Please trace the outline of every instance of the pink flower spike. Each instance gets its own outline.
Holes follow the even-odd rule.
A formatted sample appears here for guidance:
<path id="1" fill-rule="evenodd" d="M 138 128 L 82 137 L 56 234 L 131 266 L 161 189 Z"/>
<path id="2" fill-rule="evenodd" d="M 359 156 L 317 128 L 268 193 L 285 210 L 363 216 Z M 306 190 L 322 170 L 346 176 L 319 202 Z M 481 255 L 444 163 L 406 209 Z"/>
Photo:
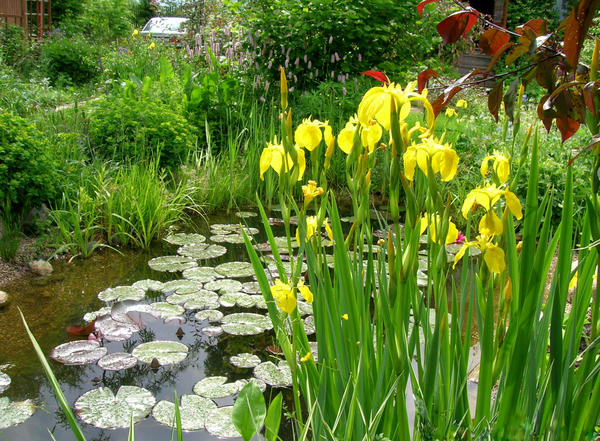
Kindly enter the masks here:
<path id="1" fill-rule="evenodd" d="M 460 231 L 459 230 L 457 240 L 453 243 L 458 244 L 462 244 L 465 242 L 466 238 L 466 236 Z"/>

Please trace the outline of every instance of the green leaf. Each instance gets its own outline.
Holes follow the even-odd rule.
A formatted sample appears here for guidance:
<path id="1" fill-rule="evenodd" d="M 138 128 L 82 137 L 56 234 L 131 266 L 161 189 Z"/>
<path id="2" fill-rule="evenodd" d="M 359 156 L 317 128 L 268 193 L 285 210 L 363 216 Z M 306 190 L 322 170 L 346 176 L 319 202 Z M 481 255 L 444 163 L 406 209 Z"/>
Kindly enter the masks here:
<path id="1" fill-rule="evenodd" d="M 282 410 L 282 396 L 281 391 L 272 401 L 269 406 L 267 414 L 264 422 L 265 428 L 265 434 L 267 441 L 274 441 L 277 439 L 281 420 Z"/>
<path id="2" fill-rule="evenodd" d="M 241 434 L 244 441 L 250 441 L 254 435 L 259 431 L 265 419 L 266 409 L 264 397 L 257 385 L 250 381 L 241 391 L 233 407 L 232 419 L 235 426 Z"/>

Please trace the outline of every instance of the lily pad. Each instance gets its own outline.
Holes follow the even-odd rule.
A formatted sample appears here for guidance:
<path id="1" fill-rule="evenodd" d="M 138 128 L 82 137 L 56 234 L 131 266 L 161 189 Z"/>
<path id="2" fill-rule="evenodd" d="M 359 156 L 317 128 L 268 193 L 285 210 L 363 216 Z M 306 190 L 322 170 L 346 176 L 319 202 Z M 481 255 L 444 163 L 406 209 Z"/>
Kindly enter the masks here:
<path id="1" fill-rule="evenodd" d="M 113 353 L 105 356 L 98 360 L 98 364 L 102 369 L 106 370 L 115 371 L 119 371 L 131 368 L 137 364 L 137 359 L 130 354 L 126 353 Z"/>
<path id="2" fill-rule="evenodd" d="M 0 397 L 0 429 L 5 429 L 23 422 L 33 415 L 35 407 L 31 400 L 27 400 L 19 402 L 11 402 L 8 397 Z"/>
<path id="3" fill-rule="evenodd" d="M 250 218 L 258 216 L 257 213 L 248 211 L 239 211 L 235 213 L 236 216 L 243 219 L 246 218 Z"/>
<path id="4" fill-rule="evenodd" d="M 102 333 L 103 337 L 110 341 L 121 341 L 126 340 L 131 337 L 134 333 L 139 331 L 142 326 L 130 319 L 127 321 L 123 318 L 122 322 L 115 320 L 110 316 L 106 316 L 96 320 L 95 328 Z"/>
<path id="5" fill-rule="evenodd" d="M 196 395 L 183 395 L 181 398 L 181 403 L 179 407 L 181 424 L 183 430 L 188 431 L 194 431 L 204 429 L 207 415 L 212 410 L 218 407 L 212 400 Z M 175 427 L 175 408 L 174 403 L 164 400 L 158 403 L 152 411 L 153 417 L 161 424 L 171 427 Z"/>
<path id="6" fill-rule="evenodd" d="M 226 406 L 212 410 L 207 416 L 205 425 L 208 432 L 213 435 L 224 438 L 236 438 L 241 437 L 241 435 L 234 426 L 232 418 L 233 406 Z"/>
<path id="7" fill-rule="evenodd" d="M 195 314 L 195 318 L 200 321 L 208 320 L 210 322 L 220 322 L 223 317 L 223 313 L 221 311 L 217 310 L 208 309 L 206 310 L 202 310 Z"/>
<path id="8" fill-rule="evenodd" d="M 258 307 L 258 304 L 262 305 L 264 301 L 263 297 L 258 295 L 250 295 L 245 293 L 239 292 L 224 293 L 219 299 L 219 303 L 224 307 L 232 307 L 236 305 L 243 308 L 249 308 Z"/>
<path id="9" fill-rule="evenodd" d="M 188 353 L 188 347 L 182 343 L 171 341 L 151 341 L 153 342 L 142 343 L 132 350 L 132 355 L 144 363 L 151 363 L 155 357 L 161 365 L 164 365 L 177 363 L 185 359 Z"/>
<path id="10" fill-rule="evenodd" d="M 313 314 L 313 310 L 312 305 L 298 300 L 297 305 L 298 311 L 301 316 L 305 316 L 308 315 Z"/>
<path id="11" fill-rule="evenodd" d="M 257 228 L 242 226 L 238 224 L 214 224 L 210 226 L 210 228 L 212 233 L 216 235 L 237 234 L 241 234 L 242 230 L 244 230 L 248 236 L 253 235 L 258 233 L 259 231 Z"/>
<path id="12" fill-rule="evenodd" d="M 11 378 L 6 374 L 2 372 L 0 372 L 0 393 L 4 392 L 9 386 L 11 382 Z"/>
<path id="13" fill-rule="evenodd" d="M 96 319 L 100 317 L 105 316 L 111 313 L 111 306 L 105 306 L 96 311 L 91 312 L 84 314 L 83 319 L 84 322 L 89 323 Z"/>
<path id="14" fill-rule="evenodd" d="M 175 233 L 168 235 L 165 239 L 165 241 L 171 244 L 183 246 L 184 245 L 193 244 L 197 244 L 202 243 L 206 241 L 206 237 L 200 234 L 196 233 Z"/>
<path id="15" fill-rule="evenodd" d="M 227 383 L 228 379 L 223 376 L 214 376 L 205 378 L 197 382 L 193 387 L 193 393 L 202 397 L 215 399 L 222 398 L 238 393 L 245 384 L 239 381 Z"/>
<path id="16" fill-rule="evenodd" d="M 173 304 L 183 305 L 185 309 L 215 309 L 219 307 L 218 296 L 215 292 L 203 289 L 189 294 L 175 294 L 168 297 L 166 302 Z"/>
<path id="17" fill-rule="evenodd" d="M 169 272 L 174 272 L 181 271 L 198 266 L 194 259 L 182 256 L 162 256 L 154 258 L 147 262 L 151 269 L 158 271 Z"/>
<path id="18" fill-rule="evenodd" d="M 155 291 L 159 292 L 163 290 L 163 282 L 158 281 L 150 279 L 146 279 L 135 282 L 131 285 L 132 287 L 137 289 L 141 289 L 145 291 Z"/>
<path id="19" fill-rule="evenodd" d="M 142 328 L 144 323 L 149 316 L 153 319 L 158 318 L 159 316 L 158 312 L 152 308 L 149 304 L 131 300 L 127 300 L 114 304 L 111 310 L 111 318 L 119 322 L 136 325 L 138 328 Z"/>
<path id="20" fill-rule="evenodd" d="M 224 263 L 215 267 L 215 269 L 218 273 L 223 275 L 227 277 L 232 277 L 236 278 L 249 277 L 254 276 L 255 273 L 252 264 L 249 262 L 240 262 L 235 261 Z"/>
<path id="21" fill-rule="evenodd" d="M 180 255 L 195 259 L 200 259 L 202 260 L 216 258 L 226 254 L 227 250 L 226 248 L 220 245 L 214 244 L 194 244 L 190 245 L 186 245 L 181 247 L 176 251 Z"/>
<path id="22" fill-rule="evenodd" d="M 217 292 L 223 294 L 229 292 L 238 292 L 242 290 L 243 286 L 239 281 L 231 279 L 220 279 L 212 282 L 206 283 L 204 286 L 205 289 Z"/>
<path id="23" fill-rule="evenodd" d="M 109 288 L 99 293 L 98 296 L 99 299 L 106 302 L 117 301 L 131 300 L 138 301 L 145 297 L 145 291 L 141 289 L 130 286 L 117 286 L 119 287 Z"/>
<path id="24" fill-rule="evenodd" d="M 244 243 L 244 238 L 242 234 L 218 234 L 210 237 L 211 241 L 219 243 L 242 244 Z"/>
<path id="25" fill-rule="evenodd" d="M 220 326 L 209 326 L 202 328 L 202 332 L 206 335 L 210 337 L 215 337 L 221 335 L 223 332 L 223 328 Z"/>
<path id="26" fill-rule="evenodd" d="M 196 267 L 184 271 L 183 276 L 185 279 L 197 281 L 203 283 L 207 283 L 219 278 L 224 277 L 215 271 L 214 267 Z"/>
<path id="27" fill-rule="evenodd" d="M 256 335 L 273 328 L 272 323 L 269 317 L 263 315 L 252 313 L 236 313 L 225 316 L 222 320 L 222 327 L 225 332 L 232 335 Z"/>
<path id="28" fill-rule="evenodd" d="M 261 294 L 261 291 L 259 283 L 254 281 L 249 281 L 251 282 L 247 282 L 243 283 L 243 287 L 242 289 L 245 293 L 252 294 Z"/>
<path id="29" fill-rule="evenodd" d="M 150 305 L 158 314 L 160 318 L 165 319 L 182 315 L 185 311 L 185 308 L 179 305 L 173 304 L 166 302 L 155 302 Z"/>
<path id="30" fill-rule="evenodd" d="M 180 279 L 172 280 L 164 283 L 163 286 L 162 292 L 166 293 L 170 293 L 185 289 L 192 290 L 198 290 L 202 289 L 203 285 L 202 283 L 194 280 Z"/>
<path id="31" fill-rule="evenodd" d="M 304 324 L 304 328 L 306 335 L 310 335 L 315 334 L 316 331 L 315 326 L 314 316 L 310 315 L 303 319 Z"/>
<path id="32" fill-rule="evenodd" d="M 286 387 L 292 385 L 292 378 L 290 368 L 284 360 L 281 360 L 277 366 L 273 362 L 269 361 L 262 363 L 254 368 L 254 376 L 268 384 L 275 387 Z"/>
<path id="33" fill-rule="evenodd" d="M 84 394 L 75 402 L 74 407 L 75 411 L 83 421 L 96 427 L 105 429 L 122 428 L 129 427 L 131 416 L 135 422 L 144 419 L 150 412 L 156 402 L 152 394 L 146 389 L 134 386 L 121 386 L 115 397 L 111 389 L 104 387 L 92 390 Z"/>
<path id="34" fill-rule="evenodd" d="M 241 368 L 253 368 L 257 366 L 261 363 L 261 359 L 257 356 L 253 354 L 247 353 L 241 353 L 230 357 L 230 363 L 234 366 Z"/>
<path id="35" fill-rule="evenodd" d="M 91 340 L 77 340 L 71 342 L 65 343 L 58 346 L 51 350 L 50 355 L 51 358 L 60 363 L 67 365 L 82 365 L 95 362 L 107 353 L 107 347 L 101 347 L 99 342 Z"/>

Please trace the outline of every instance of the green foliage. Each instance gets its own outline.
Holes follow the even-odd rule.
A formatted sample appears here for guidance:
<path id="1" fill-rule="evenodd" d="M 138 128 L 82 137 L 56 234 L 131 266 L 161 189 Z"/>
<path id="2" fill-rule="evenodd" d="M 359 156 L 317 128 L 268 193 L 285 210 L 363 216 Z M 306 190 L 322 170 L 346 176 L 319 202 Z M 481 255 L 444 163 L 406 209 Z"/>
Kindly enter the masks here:
<path id="1" fill-rule="evenodd" d="M 146 100 L 138 101 L 126 98 L 105 99 L 96 106 L 90 118 L 89 131 L 89 141 L 92 149 L 100 158 L 135 162 L 147 158 L 158 157 L 160 166 L 170 168 L 178 167 L 188 156 L 194 147 L 194 128 L 180 115 L 170 107 L 159 102 Z"/>
<path id="2" fill-rule="evenodd" d="M 16 25 L 7 25 L 5 26 L 0 26 L 0 60 L 8 65 L 15 65 L 20 61 L 27 51 L 27 45 L 24 28 Z"/>
<path id="3" fill-rule="evenodd" d="M 518 26 L 527 22 L 532 19 L 543 18 L 547 20 L 550 29 L 554 28 L 558 25 L 559 17 L 555 0 L 512 0 L 508 2 L 507 27 L 509 30 L 513 30 Z"/>
<path id="4" fill-rule="evenodd" d="M 27 208 L 34 207 L 51 200 L 56 196 L 59 178 L 49 153 L 49 147 L 42 133 L 22 118 L 7 112 L 0 112 L 0 203 L 4 205 L 5 209 L 15 213 L 23 212 Z"/>
<path id="5" fill-rule="evenodd" d="M 157 10 L 156 1 L 150 0 L 138 0 L 133 2 L 133 22 L 136 27 L 143 27 L 148 20 L 153 17 L 157 15 Z"/>
<path id="6" fill-rule="evenodd" d="M 75 16 L 79 15 L 83 10 L 86 4 L 84 1 L 78 0 L 53 0 L 51 5 L 52 9 L 52 16 L 53 24 L 57 24 L 60 25 L 64 20 L 68 20 Z"/>
<path id="7" fill-rule="evenodd" d="M 45 73 L 50 80 L 52 85 L 81 85 L 90 81 L 96 77 L 100 71 L 98 64 L 98 53 L 96 48 L 83 39 L 76 37 L 72 38 L 68 38 L 60 36 L 53 36 L 44 43 L 40 50 L 40 63 Z"/>
<path id="8" fill-rule="evenodd" d="M 23 235 L 22 230 L 22 220 L 20 215 L 13 215 L 9 212 L 5 211 L 0 219 L 0 259 L 7 261 L 12 261 L 16 255 Z"/>
<path id="9" fill-rule="evenodd" d="M 428 27 L 423 28 L 423 20 L 416 11 L 417 0 L 400 2 L 389 0 L 337 0 L 333 1 L 317 0 L 282 0 L 274 2 L 269 0 L 253 0 L 242 9 L 238 3 L 230 3 L 239 9 L 250 33 L 249 50 L 260 52 L 264 58 L 260 63 L 274 67 L 268 73 L 272 75 L 278 75 L 277 66 L 284 66 L 295 82 L 297 78 L 301 85 L 313 81 L 338 78 L 341 74 L 351 74 L 384 66 L 389 71 L 402 69 L 431 54 L 440 41 Z M 432 19 L 431 15 L 427 15 L 426 20 Z"/>
<path id="10" fill-rule="evenodd" d="M 67 16 L 61 23 L 61 30 L 65 35 L 74 37 L 83 36 L 96 43 L 107 43 L 126 36 L 131 33 L 133 16 L 132 5 L 129 0 L 86 0 L 80 14 Z"/>

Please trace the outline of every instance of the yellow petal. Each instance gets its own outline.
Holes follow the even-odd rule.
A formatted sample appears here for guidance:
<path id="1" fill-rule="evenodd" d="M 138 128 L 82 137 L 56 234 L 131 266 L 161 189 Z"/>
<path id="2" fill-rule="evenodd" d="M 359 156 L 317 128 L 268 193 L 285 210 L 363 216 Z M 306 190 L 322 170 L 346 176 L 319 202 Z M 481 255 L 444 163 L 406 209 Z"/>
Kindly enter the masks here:
<path id="1" fill-rule="evenodd" d="M 456 152 L 452 149 L 445 149 L 436 156 L 441 156 L 441 160 L 439 170 L 443 181 L 447 182 L 453 179 L 456 174 L 459 158 Z"/>
<path id="2" fill-rule="evenodd" d="M 333 243 L 333 233 L 331 228 L 326 218 L 324 221 L 324 223 L 325 229 L 328 237 Z"/>
<path id="3" fill-rule="evenodd" d="M 497 159 L 494 163 L 494 170 L 499 180 L 503 183 L 507 182 L 510 172 L 510 164 L 507 158 L 503 156 L 503 157 Z"/>
<path id="4" fill-rule="evenodd" d="M 414 173 L 416 168 L 417 163 L 416 158 L 416 152 L 414 147 L 409 147 L 403 156 L 404 170 L 406 178 L 410 181 L 413 181 L 414 177 Z"/>
<path id="5" fill-rule="evenodd" d="M 338 145 L 343 152 L 347 154 L 351 153 L 353 145 L 355 132 L 355 127 L 350 128 L 346 127 L 339 132 L 338 137 Z"/>
<path id="6" fill-rule="evenodd" d="M 316 126 L 304 123 L 301 123 L 297 128 L 294 136 L 296 144 L 309 150 L 310 151 L 314 150 L 320 143 L 322 138 L 322 134 L 320 128 Z"/>
<path id="7" fill-rule="evenodd" d="M 464 201 L 463 204 L 461 211 L 464 218 L 467 219 L 468 215 L 476 201 L 476 190 L 472 190 L 467 196 Z"/>
<path id="8" fill-rule="evenodd" d="M 445 243 L 446 245 L 454 243 L 458 238 L 458 234 L 459 234 L 458 230 L 456 226 L 453 222 L 449 221 L 449 225 Z"/>
<path id="9" fill-rule="evenodd" d="M 454 269 L 459 261 L 461 260 L 465 253 L 467 249 L 471 246 L 473 246 L 473 242 L 465 242 L 456 254 L 454 259 L 453 268 Z"/>
<path id="10" fill-rule="evenodd" d="M 489 236 L 498 235 L 502 234 L 503 230 L 502 222 L 493 210 L 486 213 L 481 219 L 479 225 L 479 233 L 483 235 Z"/>
<path id="11" fill-rule="evenodd" d="M 301 362 L 306 362 L 312 358 L 312 353 L 310 350 L 307 354 L 300 359 Z"/>
<path id="12" fill-rule="evenodd" d="M 421 219 L 420 222 L 420 233 L 418 234 L 422 235 L 426 230 L 428 225 L 427 213 L 425 213 Z"/>
<path id="13" fill-rule="evenodd" d="M 523 217 L 522 212 L 522 207 L 520 201 L 517 196 L 513 193 L 507 190 L 505 193 L 505 197 L 506 205 L 514 216 L 518 219 L 520 219 Z"/>
<path id="14" fill-rule="evenodd" d="M 264 181 L 264 173 L 268 170 L 271 165 L 272 159 L 272 154 L 271 149 L 267 148 L 264 148 L 261 154 L 260 161 L 259 159 L 260 175 L 260 179 Z"/>
<path id="15" fill-rule="evenodd" d="M 463 99 L 459 99 L 456 104 L 456 107 L 459 108 L 465 108 L 465 110 L 468 106 L 467 102 L 464 100 Z"/>
<path id="16" fill-rule="evenodd" d="M 489 162 L 489 160 L 493 157 L 491 156 L 486 156 L 483 160 L 481 164 L 480 171 L 483 178 L 486 178 L 488 172 Z"/>
<path id="17" fill-rule="evenodd" d="M 297 152 L 297 157 L 299 169 L 299 172 L 298 181 L 302 181 L 304 173 L 306 168 L 306 164 L 305 153 L 303 149 L 298 149 Z"/>
<path id="18" fill-rule="evenodd" d="M 503 272 L 506 266 L 505 263 L 505 257 L 504 252 L 499 246 L 493 245 L 488 246 L 484 254 L 484 260 L 488 268 L 491 272 L 499 274 Z"/>
<path id="19" fill-rule="evenodd" d="M 309 304 L 313 303 L 314 298 L 313 294 L 309 288 L 309 287 L 299 283 L 297 287 L 300 293 L 306 302 Z"/>

